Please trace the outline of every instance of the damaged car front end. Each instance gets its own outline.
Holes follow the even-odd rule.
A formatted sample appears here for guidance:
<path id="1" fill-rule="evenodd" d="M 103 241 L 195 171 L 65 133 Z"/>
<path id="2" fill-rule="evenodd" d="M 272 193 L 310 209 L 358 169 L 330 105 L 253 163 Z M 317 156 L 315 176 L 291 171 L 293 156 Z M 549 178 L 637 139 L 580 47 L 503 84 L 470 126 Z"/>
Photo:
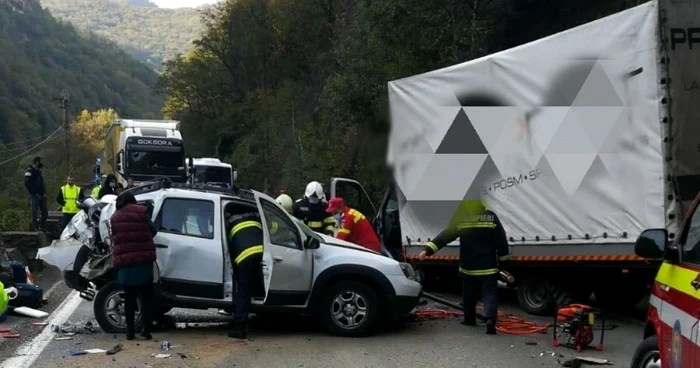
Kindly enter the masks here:
<path id="1" fill-rule="evenodd" d="M 104 241 L 101 235 L 106 233 L 100 231 L 100 220 L 106 221 L 114 210 L 115 195 L 107 195 L 98 202 L 91 198 L 86 199 L 79 203 L 80 210 L 73 218 L 63 231 L 59 239 L 54 241 L 51 246 L 40 249 L 37 258 L 60 269 L 63 273 L 64 281 L 68 287 L 79 292 L 81 298 L 90 301 L 94 300 L 98 288 L 112 279 L 112 256 L 110 246 Z"/>

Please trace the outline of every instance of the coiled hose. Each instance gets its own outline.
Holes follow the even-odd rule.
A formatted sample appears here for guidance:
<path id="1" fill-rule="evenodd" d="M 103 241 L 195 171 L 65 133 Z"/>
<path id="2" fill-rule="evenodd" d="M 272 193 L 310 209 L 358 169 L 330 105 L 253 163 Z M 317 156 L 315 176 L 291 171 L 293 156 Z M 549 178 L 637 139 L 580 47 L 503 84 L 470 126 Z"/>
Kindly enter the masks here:
<path id="1" fill-rule="evenodd" d="M 496 329 L 502 333 L 514 335 L 526 335 L 538 333 L 546 333 L 552 324 L 538 324 L 534 322 L 528 321 L 522 318 L 499 311 L 497 317 Z M 459 305 L 450 302 L 434 295 L 423 292 L 422 297 L 438 302 L 454 309 L 450 310 L 428 308 L 415 311 L 415 317 L 419 319 L 441 319 L 451 317 L 463 317 L 463 312 L 456 309 Z M 483 312 L 483 306 L 477 306 L 477 317 L 484 321 Z"/>

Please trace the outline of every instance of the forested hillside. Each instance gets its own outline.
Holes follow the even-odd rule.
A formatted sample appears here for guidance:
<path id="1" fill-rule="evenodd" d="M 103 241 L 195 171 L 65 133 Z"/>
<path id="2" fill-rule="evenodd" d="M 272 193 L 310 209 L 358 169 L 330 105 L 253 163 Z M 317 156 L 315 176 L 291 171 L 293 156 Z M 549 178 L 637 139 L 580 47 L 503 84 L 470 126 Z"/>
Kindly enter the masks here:
<path id="1" fill-rule="evenodd" d="M 43 6 L 47 8 L 53 15 L 70 23 L 81 29 L 87 30 L 117 43 L 130 53 L 139 59 L 145 61 L 157 69 L 161 68 L 163 60 L 171 59 L 178 54 L 185 54 L 193 48 L 192 41 L 198 37 L 202 26 L 200 18 L 200 10 L 188 8 L 184 9 L 161 9 L 145 0 L 41 0 Z"/>
<path id="2" fill-rule="evenodd" d="M 75 156 L 67 163 L 63 151 L 63 133 L 56 130 L 61 127 L 61 111 L 56 100 L 64 89 L 70 98 L 69 116 L 76 117 L 82 109 L 114 108 L 121 116 L 160 118 L 164 99 L 155 94 L 153 88 L 157 75 L 150 67 L 136 60 L 113 43 L 79 33 L 72 26 L 58 22 L 34 0 L 0 0 L 0 98 L 0 212 L 5 213 L 7 208 L 24 209 L 28 202 L 22 186 L 22 174 L 32 156 L 40 153 L 46 157 L 47 180 L 53 189 L 57 184 L 56 180 L 63 180 L 68 170 L 73 170 L 83 178 L 90 178 L 90 172 L 81 172 L 82 165 L 91 166 L 95 156 L 82 160 Z M 52 144 L 56 144 L 59 151 L 51 151 Z M 24 156 L 16 157 L 35 147 Z M 8 217 L 18 217 L 8 212 Z M 36 146 L 46 140 L 46 144 Z"/>
<path id="3" fill-rule="evenodd" d="M 182 121 L 190 152 L 196 156 L 216 155 L 227 158 L 239 167 L 241 185 L 273 190 L 283 186 L 300 196 L 304 184 L 311 180 L 326 182 L 331 175 L 359 178 L 377 197 L 384 187 L 384 158 L 388 127 L 387 88 L 388 81 L 455 64 L 546 36 L 638 4 L 637 0 L 574 0 L 554 2 L 550 0 L 389 0 L 377 1 L 355 0 L 228 0 L 207 18 L 205 31 L 192 54 L 167 63 L 160 85 L 169 95 L 165 111 L 171 117 Z"/>

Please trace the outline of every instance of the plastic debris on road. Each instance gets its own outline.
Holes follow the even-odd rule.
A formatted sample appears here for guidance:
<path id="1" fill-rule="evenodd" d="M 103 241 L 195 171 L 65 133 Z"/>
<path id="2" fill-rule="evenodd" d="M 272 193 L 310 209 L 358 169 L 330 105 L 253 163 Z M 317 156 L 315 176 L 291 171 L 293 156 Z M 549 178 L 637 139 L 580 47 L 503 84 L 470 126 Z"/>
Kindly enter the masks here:
<path id="1" fill-rule="evenodd" d="M 85 352 L 89 354 L 94 354 L 105 353 L 108 351 L 101 349 L 86 349 Z"/>
<path id="2" fill-rule="evenodd" d="M 106 350 L 106 355 L 113 355 L 121 351 L 123 347 L 123 345 L 122 344 L 118 344 L 116 345 L 107 351 Z"/>
<path id="3" fill-rule="evenodd" d="M 171 345 L 169 341 L 162 341 L 160 347 L 162 351 L 169 351 L 171 347 Z"/>
<path id="4" fill-rule="evenodd" d="M 171 354 L 154 354 L 151 356 L 157 359 L 163 359 L 170 358 L 171 356 Z"/>

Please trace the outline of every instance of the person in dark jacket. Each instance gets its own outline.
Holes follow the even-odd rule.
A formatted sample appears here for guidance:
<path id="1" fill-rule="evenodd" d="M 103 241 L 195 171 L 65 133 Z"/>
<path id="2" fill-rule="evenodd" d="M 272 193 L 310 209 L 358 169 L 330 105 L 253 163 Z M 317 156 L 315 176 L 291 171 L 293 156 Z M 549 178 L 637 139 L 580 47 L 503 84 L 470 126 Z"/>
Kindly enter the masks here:
<path id="1" fill-rule="evenodd" d="M 498 306 L 497 288 L 499 275 L 499 267 L 504 268 L 506 263 L 510 258 L 508 244 L 505 231 L 499 219 L 494 212 L 487 210 L 482 202 L 478 200 L 465 200 L 450 224 L 431 241 L 427 242 L 426 249 L 419 254 L 420 261 L 434 253 L 459 237 L 460 247 L 460 262 L 459 271 L 463 278 L 463 299 L 464 319 L 463 324 L 472 326 L 476 325 L 477 291 L 481 288 L 484 304 L 485 316 L 487 320 L 487 334 L 496 334 L 496 329 Z"/>
<path id="2" fill-rule="evenodd" d="M 113 245 L 113 264 L 117 272 L 117 281 L 123 287 L 125 294 L 125 314 L 127 326 L 127 340 L 133 340 L 135 331 L 134 321 L 137 298 L 141 297 L 143 329 L 140 335 L 147 340 L 152 338 L 151 333 L 153 314 L 153 299 L 154 295 L 153 280 L 153 264 L 156 260 L 156 250 L 153 238 L 157 232 L 151 220 L 151 215 L 146 207 L 138 204 L 133 194 L 125 191 L 116 200 L 117 211 L 110 218 L 111 237 Z"/>
<path id="3" fill-rule="evenodd" d="M 118 187 L 118 185 L 116 177 L 112 174 L 109 174 L 103 183 L 101 188 L 99 192 L 97 200 L 100 200 L 103 196 L 108 195 L 112 195 L 116 194 L 116 191 Z"/>
<path id="4" fill-rule="evenodd" d="M 335 230 L 335 219 L 326 212 L 329 203 L 325 201 L 325 195 L 321 184 L 315 181 L 308 183 L 306 188 L 304 198 L 296 201 L 292 207 L 292 215 L 298 219 L 302 220 L 309 228 L 316 232 L 323 233 L 332 236 Z"/>
<path id="5" fill-rule="evenodd" d="M 24 175 L 24 184 L 31 198 L 31 205 L 32 223 L 35 229 L 39 231 L 44 231 L 48 215 L 47 206 L 45 194 L 46 193 L 45 186 L 42 174 L 43 165 L 41 157 L 35 157 L 32 164 L 27 169 Z"/>

